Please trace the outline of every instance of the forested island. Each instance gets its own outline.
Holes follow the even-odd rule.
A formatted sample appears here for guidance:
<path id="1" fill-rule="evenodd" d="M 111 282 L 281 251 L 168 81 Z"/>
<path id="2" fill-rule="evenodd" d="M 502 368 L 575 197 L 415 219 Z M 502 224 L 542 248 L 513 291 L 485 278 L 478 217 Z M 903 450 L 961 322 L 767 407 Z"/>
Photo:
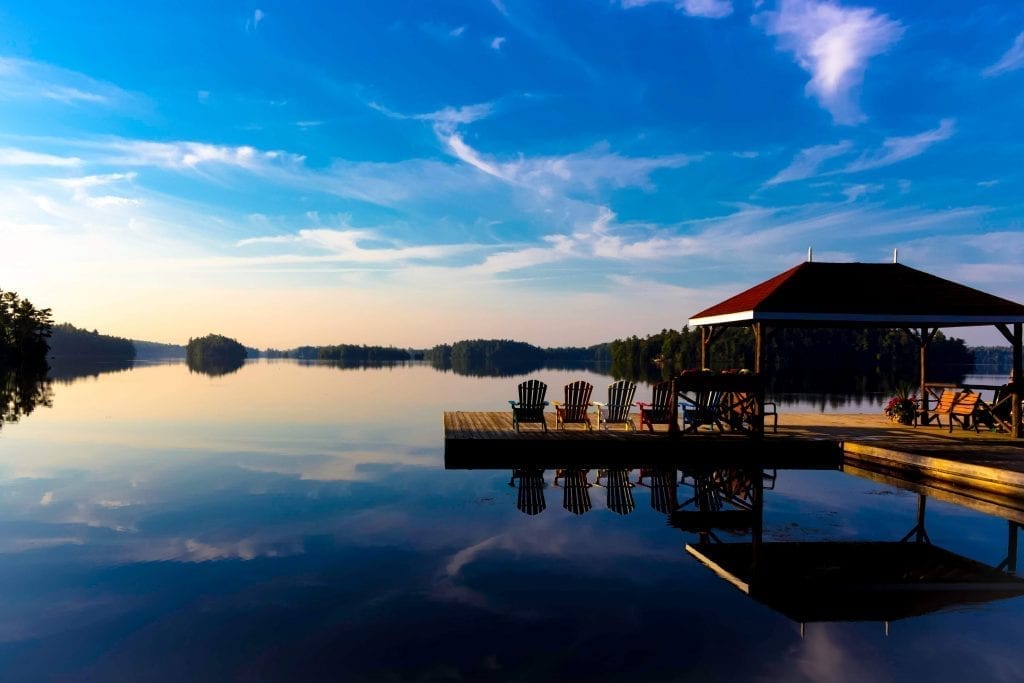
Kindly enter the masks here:
<path id="1" fill-rule="evenodd" d="M 477 339 L 459 341 L 452 344 L 438 345 L 424 352 L 424 359 L 439 369 L 449 369 L 459 374 L 476 375 L 508 375 L 525 373 L 542 367 L 570 367 L 585 363 L 600 363 L 610 361 L 610 344 L 601 344 L 589 347 L 567 347 L 543 348 L 519 341 L 500 339 Z"/>
<path id="2" fill-rule="evenodd" d="M 199 338 L 190 338 L 186 347 L 186 361 L 190 370 L 213 376 L 227 374 L 235 371 L 242 367 L 247 356 L 247 349 L 236 340 L 219 334 L 209 334 Z"/>

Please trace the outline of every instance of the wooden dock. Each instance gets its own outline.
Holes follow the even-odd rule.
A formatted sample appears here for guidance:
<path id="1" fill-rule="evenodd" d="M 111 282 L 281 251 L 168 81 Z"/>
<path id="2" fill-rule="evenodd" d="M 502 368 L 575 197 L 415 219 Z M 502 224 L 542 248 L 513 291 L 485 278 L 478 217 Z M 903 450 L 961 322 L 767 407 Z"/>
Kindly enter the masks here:
<path id="1" fill-rule="evenodd" d="M 681 467 L 709 464 L 722 465 L 837 469 L 842 461 L 839 442 L 832 439 L 801 438 L 778 434 L 755 440 L 748 435 L 713 432 L 683 435 L 670 433 L 662 427 L 659 431 L 630 431 L 622 425 L 614 425 L 610 428 L 586 430 L 585 425 L 571 425 L 562 430 L 555 429 L 553 415 L 547 415 L 547 432 L 538 424 L 523 425 L 518 433 L 512 428 L 511 411 L 503 412 L 444 412 L 445 463 L 448 469 L 501 469 L 529 466 L 544 468 L 625 466 L 640 467 L 676 464 Z"/>
<path id="2" fill-rule="evenodd" d="M 781 468 L 839 469 L 846 465 L 957 494 L 966 490 L 1009 499 L 1024 497 L 1024 442 L 1001 434 L 956 430 L 951 434 L 944 428 L 894 425 L 879 415 L 811 414 L 782 414 L 778 434 L 768 433 L 759 439 L 739 434 L 708 432 L 681 435 L 660 431 L 629 431 L 617 424 L 608 429 L 587 431 L 585 426 L 574 425 L 556 431 L 553 416 L 549 416 L 547 433 L 538 425 L 524 425 L 518 433 L 512 427 L 510 411 L 498 412 L 448 412 L 444 413 L 445 464 L 448 469 L 505 469 L 528 466 L 544 468 L 589 467 L 711 466 L 759 466 Z"/>

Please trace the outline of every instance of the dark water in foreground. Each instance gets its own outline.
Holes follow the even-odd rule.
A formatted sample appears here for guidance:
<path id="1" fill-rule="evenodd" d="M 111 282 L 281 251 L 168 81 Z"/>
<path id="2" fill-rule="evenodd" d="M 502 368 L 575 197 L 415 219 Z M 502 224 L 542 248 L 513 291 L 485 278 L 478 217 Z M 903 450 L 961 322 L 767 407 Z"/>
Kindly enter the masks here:
<path id="1" fill-rule="evenodd" d="M 508 470 L 445 471 L 440 416 L 444 409 L 502 410 L 520 378 L 477 378 L 441 373 L 424 366 L 350 370 L 282 361 L 253 363 L 219 378 L 190 373 L 183 364 L 150 366 L 53 385 L 51 405 L 0 429 L 0 680 L 579 680 L 734 681 L 1023 680 L 1024 597 L 984 601 L 963 591 L 947 591 L 937 610 L 885 623 L 880 610 L 867 621 L 835 621 L 849 615 L 817 599 L 818 610 L 786 616 L 787 605 L 752 599 L 686 550 L 712 540 L 691 519 L 665 514 L 670 496 L 650 479 L 629 489 L 611 484 L 570 491 L 552 470 L 511 480 Z M 676 504 L 697 497 L 685 510 L 739 511 L 739 528 L 711 530 L 724 543 L 750 543 L 760 524 L 765 544 L 866 541 L 897 542 L 916 526 L 920 498 L 911 491 L 843 472 L 778 470 L 773 478 L 701 474 L 674 488 Z M 1008 523 L 999 516 L 929 498 L 926 529 L 933 546 L 993 567 L 1007 556 Z M 532 374 L 554 387 L 583 376 L 602 388 L 609 378 L 580 372 L 542 370 Z M 896 567 L 884 575 L 895 605 L 908 599 L 897 590 Z M 963 579 L 965 568 L 946 559 L 948 577 Z M 843 566 L 819 567 L 819 579 L 842 575 Z M 789 607 L 812 591 L 791 591 Z"/>

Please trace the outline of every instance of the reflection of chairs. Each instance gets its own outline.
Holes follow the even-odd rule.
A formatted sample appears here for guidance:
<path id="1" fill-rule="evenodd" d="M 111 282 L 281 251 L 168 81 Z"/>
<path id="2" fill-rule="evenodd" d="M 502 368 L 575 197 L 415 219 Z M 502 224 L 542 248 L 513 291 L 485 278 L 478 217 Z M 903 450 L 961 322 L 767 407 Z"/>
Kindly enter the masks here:
<path id="1" fill-rule="evenodd" d="M 588 413 L 593 386 L 586 381 L 580 380 L 565 385 L 564 391 L 565 397 L 565 402 L 553 401 L 556 411 L 556 428 L 564 429 L 565 423 L 586 424 L 588 432 L 592 428 Z"/>
<path id="2" fill-rule="evenodd" d="M 649 431 L 654 431 L 654 425 L 659 424 L 671 425 L 673 417 L 672 412 L 674 398 L 673 383 L 670 379 L 655 384 L 652 390 L 652 399 L 650 403 L 640 402 L 636 403 L 640 410 L 640 427 L 647 425 Z"/>
<path id="3" fill-rule="evenodd" d="M 663 514 L 668 514 L 675 510 L 679 507 L 678 496 L 678 487 L 675 469 L 657 468 L 641 468 L 636 484 L 650 488 L 650 502 L 652 509 Z M 642 484 L 645 477 L 649 478 L 649 484 Z"/>
<path id="4" fill-rule="evenodd" d="M 544 407 L 548 405 L 544 398 L 546 393 L 547 385 L 539 380 L 529 380 L 518 385 L 519 401 L 510 400 L 513 416 L 513 426 L 518 433 L 520 423 L 540 423 L 547 432 L 544 414 Z"/>
<path id="5" fill-rule="evenodd" d="M 627 380 L 622 380 L 608 385 L 608 403 L 594 402 L 598 410 L 599 429 L 603 423 L 606 429 L 608 424 L 625 424 L 629 430 L 635 430 L 635 426 L 630 413 L 636 389 L 636 384 Z"/>
<path id="6" fill-rule="evenodd" d="M 531 469 L 514 469 L 509 484 L 511 486 L 515 486 L 515 480 L 519 479 L 516 507 L 522 512 L 529 515 L 534 515 L 546 510 L 546 504 L 544 494 L 544 487 L 543 470 L 535 468 Z"/>
<path id="7" fill-rule="evenodd" d="M 565 469 L 556 471 L 554 485 L 558 486 L 558 479 L 562 478 L 563 498 L 563 507 L 574 514 L 579 515 L 589 511 L 592 507 L 589 491 L 590 485 L 587 479 L 588 469 Z"/>
<path id="8" fill-rule="evenodd" d="M 629 470 L 624 468 L 599 470 L 596 484 L 600 486 L 602 471 L 605 478 L 606 500 L 608 509 L 621 515 L 630 514 L 635 508 L 635 503 L 632 493 L 633 484 L 629 482 L 628 477 Z"/>

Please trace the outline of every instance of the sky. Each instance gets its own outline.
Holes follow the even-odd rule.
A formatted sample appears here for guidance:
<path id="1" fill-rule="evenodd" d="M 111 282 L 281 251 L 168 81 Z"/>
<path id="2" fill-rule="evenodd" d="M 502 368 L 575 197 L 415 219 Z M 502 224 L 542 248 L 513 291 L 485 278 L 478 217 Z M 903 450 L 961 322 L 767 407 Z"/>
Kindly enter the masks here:
<path id="1" fill-rule="evenodd" d="M 586 345 L 683 326 L 694 313 L 805 260 L 887 262 L 897 248 L 900 262 L 1019 302 L 1024 296 L 1024 3 L 944 1 L 853 4 L 807 0 L 527 0 L 275 2 L 15 2 L 0 6 L 0 289 L 16 291 L 64 322 L 124 337 L 178 343 L 215 331 L 260 348 L 347 343 L 420 347 L 472 338 L 513 338 L 541 345 Z M 973 344 L 1006 342 L 992 329 L 950 330 Z"/>

